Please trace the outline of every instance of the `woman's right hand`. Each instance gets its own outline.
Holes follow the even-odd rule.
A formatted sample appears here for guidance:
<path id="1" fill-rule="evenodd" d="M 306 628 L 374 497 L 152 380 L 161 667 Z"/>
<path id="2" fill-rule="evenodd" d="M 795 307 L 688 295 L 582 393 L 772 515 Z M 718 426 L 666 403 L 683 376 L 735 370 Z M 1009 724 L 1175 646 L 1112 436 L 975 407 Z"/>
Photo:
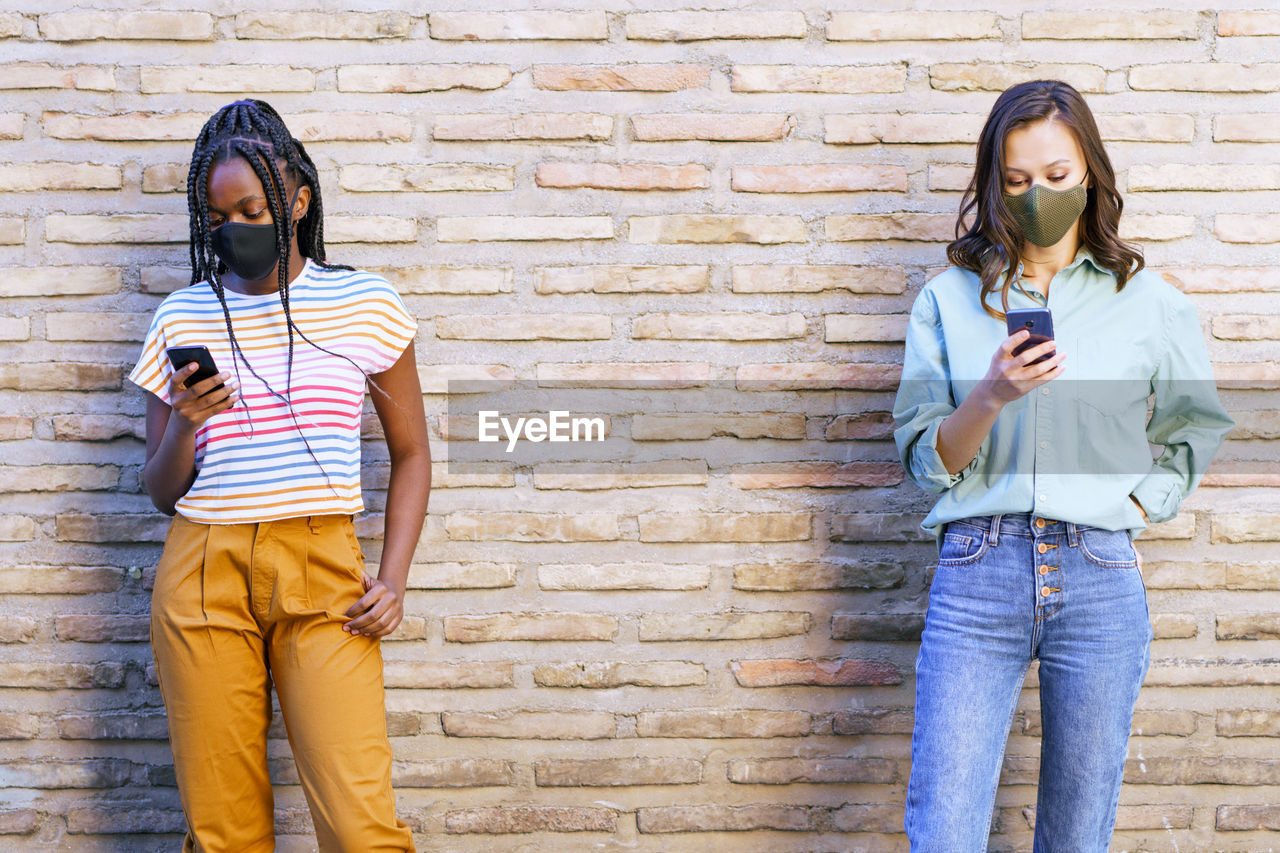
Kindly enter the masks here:
<path id="1" fill-rule="evenodd" d="M 1056 345 L 1054 340 L 1045 341 L 1015 356 L 1012 351 L 1031 335 L 1026 329 L 1020 329 L 1003 341 L 993 356 L 983 383 L 989 396 L 1001 406 L 1014 401 L 1038 387 L 1061 375 L 1064 370 L 1065 351 L 1060 350 L 1054 353 Z M 1053 353 L 1051 357 L 1037 364 L 1030 363 L 1038 358 Z"/>
<path id="2" fill-rule="evenodd" d="M 184 381 L 198 369 L 198 365 L 194 362 L 172 373 L 169 380 L 169 401 L 174 414 L 191 429 L 197 428 L 214 415 L 232 408 L 238 401 L 238 383 L 232 381 L 229 373 L 224 372 L 196 383 L 188 389 Z M 210 391 L 220 383 L 224 386 L 215 391 Z"/>

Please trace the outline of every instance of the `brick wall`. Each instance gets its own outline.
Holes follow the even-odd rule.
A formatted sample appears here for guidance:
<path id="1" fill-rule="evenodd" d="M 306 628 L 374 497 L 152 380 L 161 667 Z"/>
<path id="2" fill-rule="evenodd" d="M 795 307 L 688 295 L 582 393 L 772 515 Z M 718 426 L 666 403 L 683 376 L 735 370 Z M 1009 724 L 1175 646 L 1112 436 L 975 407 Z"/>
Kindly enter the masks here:
<path id="1" fill-rule="evenodd" d="M 441 464 L 401 628 L 384 646 L 399 804 L 425 850 L 902 851 L 901 808 L 908 771 L 913 663 L 934 550 L 917 529 L 929 500 L 901 479 L 888 419 L 911 298 L 941 264 L 980 124 L 999 90 L 1024 78 L 1059 76 L 1082 89 L 1097 114 L 1128 202 L 1122 232 L 1196 302 L 1237 427 L 1201 492 L 1140 542 L 1157 640 L 1136 719 L 1114 850 L 1270 850 L 1280 826 L 1280 480 L 1274 467 L 1276 355 L 1280 355 L 1280 12 L 1132 3 L 1081 15 L 1075 7 L 968 2 L 962 11 L 911 11 L 902 4 L 718 4 L 723 11 L 634 11 L 614 0 L 529 11 L 489 5 L 353 0 L 354 11 L 235 12 L 210 0 L 113 6 L 102 0 L 0 3 L 0 236 L 0 848 L 171 850 L 182 826 L 147 636 L 148 595 L 165 523 L 140 488 L 144 399 L 121 380 L 159 299 L 186 281 L 185 163 L 203 118 L 244 92 L 272 101 L 322 169 L 331 258 L 388 273 L 422 323 L 417 347 L 436 455 L 448 456 L 450 379 L 654 381 L 728 401 L 698 417 L 670 418 L 667 398 L 610 412 L 609 430 L 636 458 L 577 475 L 555 456 L 448 470 Z M 1011 732 L 992 850 L 1029 849 L 1039 724 L 1034 669 Z M 310 850 L 309 820 L 278 719 L 272 744 L 282 850 Z M 365 550 L 377 557 L 386 467 L 373 422 L 367 444 Z M 644 451 L 679 441 L 679 471 L 654 469 Z"/>

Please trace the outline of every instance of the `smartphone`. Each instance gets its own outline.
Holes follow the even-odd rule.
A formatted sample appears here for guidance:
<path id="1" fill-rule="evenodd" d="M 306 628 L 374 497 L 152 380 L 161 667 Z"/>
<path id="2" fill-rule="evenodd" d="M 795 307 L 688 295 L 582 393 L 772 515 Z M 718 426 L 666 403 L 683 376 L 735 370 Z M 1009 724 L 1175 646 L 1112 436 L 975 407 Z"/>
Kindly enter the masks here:
<path id="1" fill-rule="evenodd" d="M 202 345 L 168 347 L 166 351 L 174 370 L 179 370 L 194 361 L 198 366 L 196 371 L 184 381 L 188 388 L 205 379 L 216 376 L 219 372 L 207 347 Z M 224 387 L 221 383 L 209 390 L 214 391 Z"/>
<path id="2" fill-rule="evenodd" d="M 1009 336 L 1025 327 L 1030 333 L 1030 337 L 1012 351 L 1017 355 L 1054 337 L 1050 310 L 1046 308 L 1012 309 L 1007 314 L 1007 327 Z M 1046 360 L 1056 353 L 1045 354 L 1030 363 L 1035 364 Z"/>

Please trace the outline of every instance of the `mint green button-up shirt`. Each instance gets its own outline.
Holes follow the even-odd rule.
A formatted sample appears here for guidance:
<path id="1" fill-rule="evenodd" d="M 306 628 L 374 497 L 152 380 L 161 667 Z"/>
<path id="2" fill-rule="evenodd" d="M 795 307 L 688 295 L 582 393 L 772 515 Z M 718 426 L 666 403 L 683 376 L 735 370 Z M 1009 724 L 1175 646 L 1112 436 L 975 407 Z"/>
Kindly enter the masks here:
<path id="1" fill-rule="evenodd" d="M 1047 298 L 1019 279 L 1009 291 L 1009 308 L 1049 307 L 1057 346 L 1067 351 L 1063 374 L 1004 407 L 973 460 L 958 473 L 948 473 L 937 451 L 938 428 L 985 376 L 996 349 L 1007 336 L 1006 325 L 981 309 L 979 276 L 953 267 L 928 282 L 914 301 L 907 332 L 902 379 L 894 406 L 895 439 L 907 477 L 924 489 L 941 495 L 922 525 L 940 541 L 945 522 L 970 516 L 1019 512 L 1137 534 L 1146 526 L 1131 494 L 1154 523 L 1170 520 L 1200 479 L 1233 422 L 1220 403 L 1198 317 L 1191 300 L 1152 271 L 1139 271 L 1117 294 L 1114 275 L 1097 264 L 1088 249 L 1081 248 L 1072 264 L 1052 277 Z M 987 297 L 1001 311 L 999 291 Z"/>

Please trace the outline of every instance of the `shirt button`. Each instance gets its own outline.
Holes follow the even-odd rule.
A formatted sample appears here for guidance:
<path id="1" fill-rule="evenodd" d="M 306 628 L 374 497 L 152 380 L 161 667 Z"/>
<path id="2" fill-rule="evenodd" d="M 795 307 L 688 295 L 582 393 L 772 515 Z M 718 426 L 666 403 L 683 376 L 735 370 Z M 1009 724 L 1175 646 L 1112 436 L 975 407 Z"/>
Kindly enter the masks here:
<path id="1" fill-rule="evenodd" d="M 1048 396 L 1050 392 L 1048 388 L 1044 388 L 1043 390 L 1042 388 L 1042 395 L 1044 396 Z"/>
<path id="2" fill-rule="evenodd" d="M 1044 494 L 1040 494 L 1039 496 L 1039 500 L 1042 501 L 1046 501 L 1047 499 L 1046 495 Z"/>
<path id="3" fill-rule="evenodd" d="M 1042 449 L 1048 447 L 1048 442 L 1046 441 L 1042 441 L 1041 443 L 1040 441 L 1040 446 Z"/>
<path id="4" fill-rule="evenodd" d="M 1042 596 L 1047 597 L 1051 594 L 1051 589 L 1046 585 L 1041 588 L 1041 592 Z"/>
<path id="5" fill-rule="evenodd" d="M 1046 553 L 1048 549 L 1048 544 L 1041 542 L 1037 547 L 1038 553 L 1042 554 Z"/>

